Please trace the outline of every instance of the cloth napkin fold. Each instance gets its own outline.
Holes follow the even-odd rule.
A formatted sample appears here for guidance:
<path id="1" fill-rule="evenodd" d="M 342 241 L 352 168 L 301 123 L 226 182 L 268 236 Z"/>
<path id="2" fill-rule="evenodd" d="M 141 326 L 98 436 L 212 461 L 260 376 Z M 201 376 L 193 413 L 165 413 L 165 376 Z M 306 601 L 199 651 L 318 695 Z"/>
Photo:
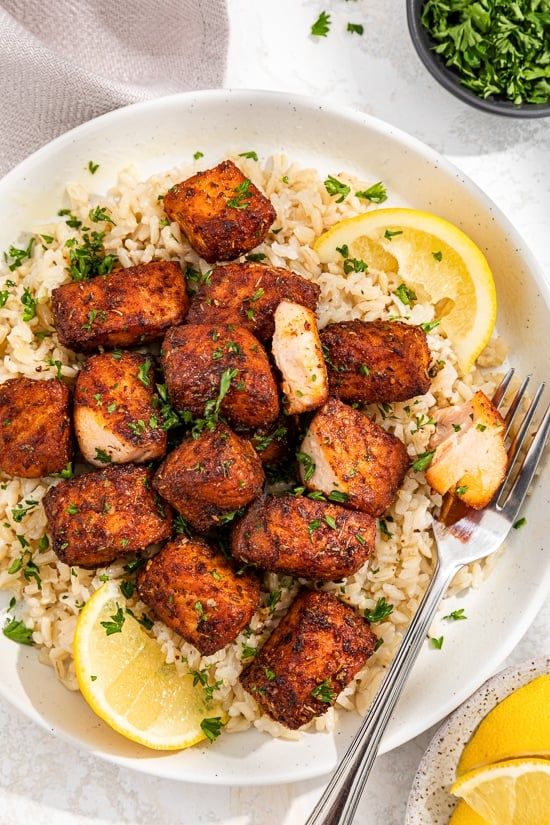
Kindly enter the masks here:
<path id="1" fill-rule="evenodd" d="M 106 111 L 135 102 L 181 91 L 222 86 L 225 69 L 228 39 L 226 0 L 68 0 L 0 0 L 0 176 L 34 150 L 63 132 Z"/>

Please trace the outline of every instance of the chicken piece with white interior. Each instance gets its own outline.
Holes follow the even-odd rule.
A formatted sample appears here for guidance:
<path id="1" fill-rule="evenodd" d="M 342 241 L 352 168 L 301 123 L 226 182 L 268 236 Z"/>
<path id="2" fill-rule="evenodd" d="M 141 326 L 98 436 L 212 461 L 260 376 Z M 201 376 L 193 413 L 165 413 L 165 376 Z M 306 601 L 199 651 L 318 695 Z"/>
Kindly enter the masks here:
<path id="1" fill-rule="evenodd" d="M 426 479 L 433 489 L 442 494 L 450 492 L 459 497 L 466 505 L 475 509 L 481 509 L 489 504 L 505 476 L 507 468 L 507 454 L 504 441 L 505 424 L 503 418 L 483 392 L 477 391 L 469 402 L 442 410 L 434 416 L 438 424 L 430 442 L 430 448 L 435 451 L 430 465 L 426 473 Z"/>
<path id="2" fill-rule="evenodd" d="M 278 306 L 274 314 L 275 330 L 272 342 L 272 350 L 277 366 L 283 377 L 282 387 L 287 403 L 286 410 L 288 414 L 300 414 L 319 407 L 325 403 L 328 397 L 328 378 L 316 322 L 315 313 L 302 305 L 283 300 Z"/>

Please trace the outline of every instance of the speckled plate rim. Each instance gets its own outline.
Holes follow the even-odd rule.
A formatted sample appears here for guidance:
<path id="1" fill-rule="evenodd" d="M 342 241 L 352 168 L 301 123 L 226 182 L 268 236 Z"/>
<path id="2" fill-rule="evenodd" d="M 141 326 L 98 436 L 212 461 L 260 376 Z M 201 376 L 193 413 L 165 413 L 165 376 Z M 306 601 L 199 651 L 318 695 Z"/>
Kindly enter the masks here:
<path id="1" fill-rule="evenodd" d="M 431 741 L 419 765 L 408 800 L 405 825 L 448 825 L 449 819 L 458 801 L 448 793 L 448 788 L 455 778 L 457 766 L 464 747 L 483 718 L 500 702 L 518 688 L 528 683 L 538 676 L 550 674 L 550 655 L 510 666 L 489 679 L 462 705 L 453 713 L 439 729 Z"/>

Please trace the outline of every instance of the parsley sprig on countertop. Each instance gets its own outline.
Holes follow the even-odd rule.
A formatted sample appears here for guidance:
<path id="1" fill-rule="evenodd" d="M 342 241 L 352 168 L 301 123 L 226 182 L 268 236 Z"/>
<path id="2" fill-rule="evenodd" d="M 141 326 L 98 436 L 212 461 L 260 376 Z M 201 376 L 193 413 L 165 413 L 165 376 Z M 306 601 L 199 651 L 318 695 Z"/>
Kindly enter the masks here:
<path id="1" fill-rule="evenodd" d="M 426 0 L 421 12 L 421 21 L 436 44 L 435 50 L 449 67 L 454 68 L 460 76 L 461 83 L 483 99 L 493 95 L 518 103 L 546 103 L 550 98 L 550 0 Z"/>

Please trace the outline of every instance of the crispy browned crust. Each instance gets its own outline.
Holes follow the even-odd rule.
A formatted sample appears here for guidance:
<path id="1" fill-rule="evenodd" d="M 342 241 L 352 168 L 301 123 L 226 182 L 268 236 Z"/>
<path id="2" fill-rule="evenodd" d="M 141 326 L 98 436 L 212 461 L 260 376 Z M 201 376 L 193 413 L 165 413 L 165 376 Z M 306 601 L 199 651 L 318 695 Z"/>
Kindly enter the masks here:
<path id="1" fill-rule="evenodd" d="M 9 475 L 28 478 L 37 478 L 61 471 L 72 458 L 72 444 L 69 405 L 69 390 L 62 381 L 54 379 L 42 381 L 19 377 L 7 381 L 0 386 L 0 469 Z"/>
<path id="2" fill-rule="evenodd" d="M 307 723 L 315 716 L 324 714 L 335 701 L 337 696 L 364 665 L 375 649 L 376 638 L 367 622 L 331 593 L 304 589 L 298 595 L 287 614 L 280 623 L 253 662 L 241 677 L 242 686 L 252 694 L 264 712 L 288 728 L 295 729 Z M 311 694 L 322 683 L 331 693 L 331 697 L 324 692 L 329 701 L 325 702 Z"/>
<path id="3" fill-rule="evenodd" d="M 327 403 L 312 420 L 310 426 L 335 472 L 344 483 L 341 488 L 349 495 L 347 506 L 361 510 L 375 516 L 381 515 L 392 503 L 410 465 L 410 460 L 403 442 L 356 410 L 331 397 Z M 305 482 L 310 489 L 315 489 L 312 482 Z"/>
<path id="4" fill-rule="evenodd" d="M 352 320 L 331 324 L 324 328 L 320 335 L 327 363 L 331 394 L 350 402 L 377 402 L 382 403 L 405 400 L 426 393 L 431 385 L 428 371 L 431 357 L 425 333 L 420 327 L 398 322 Z"/>
<path id="5" fill-rule="evenodd" d="M 103 347 L 107 348 L 131 346 L 160 338 L 170 326 L 181 323 L 188 309 L 188 300 L 184 277 L 180 266 L 177 262 L 159 261 L 116 271 L 105 277 L 97 277 L 89 281 L 68 283 L 52 290 L 52 308 L 55 326 L 62 344 L 76 351 L 88 352 Z"/>
<path id="6" fill-rule="evenodd" d="M 165 379 L 173 406 L 180 410 L 189 410 L 195 416 L 202 416 L 207 401 L 218 396 L 222 374 L 229 368 L 238 369 L 238 374 L 234 379 L 221 407 L 221 414 L 233 424 L 245 428 L 254 428 L 271 424 L 278 417 L 280 409 L 276 383 L 266 353 L 259 341 L 247 330 L 240 326 L 230 325 L 186 325 L 172 328 L 165 337 L 162 348 L 162 359 Z"/>
<path id="7" fill-rule="evenodd" d="M 248 623 L 259 606 L 261 597 L 258 576 L 246 572 L 238 576 L 228 561 L 201 539 L 180 537 L 166 544 L 157 555 L 152 558 L 138 575 L 137 584 L 140 597 L 166 625 L 174 630 L 195 646 L 204 655 L 210 655 L 232 642 Z"/>
<path id="8" fill-rule="evenodd" d="M 171 535 L 172 517 L 169 506 L 160 502 L 151 487 L 152 472 L 146 468 L 133 465 L 121 465 L 82 475 L 62 482 L 49 490 L 43 500 L 53 542 L 53 549 L 63 563 L 89 568 L 97 567 L 111 562 L 116 558 L 145 549 L 149 545 L 166 539 Z"/>
<path id="9" fill-rule="evenodd" d="M 78 421 L 83 412 L 90 412 L 108 433 L 113 433 L 120 440 L 143 453 L 139 461 L 148 461 L 162 456 L 166 452 L 167 433 L 162 427 L 162 420 L 154 403 L 155 367 L 151 357 L 140 353 L 122 352 L 118 353 L 105 353 L 92 356 L 87 359 L 77 377 L 74 401 L 75 426 L 81 451 L 87 460 L 93 460 L 95 450 L 84 432 L 80 431 Z"/>
<path id="10" fill-rule="evenodd" d="M 274 335 L 274 325 L 273 314 L 281 301 L 286 300 L 300 304 L 315 312 L 320 291 L 318 286 L 295 273 L 285 269 L 251 262 L 226 264 L 214 268 L 207 281 L 192 298 L 187 320 L 191 323 L 235 323 L 247 328 L 262 341 L 268 340 Z"/>
<path id="11" fill-rule="evenodd" d="M 164 208 L 168 216 L 179 224 L 192 247 L 208 262 L 229 261 L 249 251 L 261 243 L 275 219 L 276 213 L 270 201 L 249 181 L 232 161 L 226 160 L 211 169 L 200 172 L 188 179 L 173 186 L 164 197 Z M 248 180 L 248 187 L 241 198 L 237 188 L 245 186 Z M 231 200 L 241 209 L 230 206 Z"/>
<path id="12" fill-rule="evenodd" d="M 232 531 L 232 553 L 235 558 L 271 571 L 322 581 L 335 581 L 352 575 L 367 561 L 374 548 L 376 531 L 374 518 L 365 513 L 350 511 L 336 504 L 312 500 L 306 497 L 285 495 L 261 499 L 255 501 Z"/>
<path id="13" fill-rule="evenodd" d="M 214 431 L 204 430 L 197 439 L 188 437 L 166 458 L 156 473 L 153 483 L 156 490 L 199 532 L 207 532 L 224 521 L 224 517 L 247 504 L 261 494 L 264 478 L 261 462 L 248 440 L 239 437 L 222 423 Z"/>

